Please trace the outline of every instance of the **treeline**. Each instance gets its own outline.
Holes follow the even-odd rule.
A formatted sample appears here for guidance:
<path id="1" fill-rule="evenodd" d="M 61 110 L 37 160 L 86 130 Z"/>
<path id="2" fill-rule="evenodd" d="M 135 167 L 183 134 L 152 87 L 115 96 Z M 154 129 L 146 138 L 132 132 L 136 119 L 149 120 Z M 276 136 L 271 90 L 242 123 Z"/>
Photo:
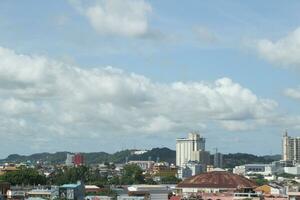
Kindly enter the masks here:
<path id="1" fill-rule="evenodd" d="M 176 163 L 176 151 L 166 148 L 155 148 L 145 153 L 140 155 L 136 155 L 132 154 L 133 150 L 127 150 L 121 151 L 111 154 L 103 152 L 82 153 L 84 157 L 87 164 L 94 164 L 107 162 L 120 163 L 124 163 L 128 160 L 147 160 L 151 159 L 153 161 L 165 161 L 171 163 Z M 242 153 L 235 153 L 233 154 L 224 154 L 223 159 L 225 169 L 226 168 L 233 168 L 234 166 L 246 164 L 257 163 L 269 163 L 276 160 L 280 160 L 280 155 L 268 156 L 258 156 L 250 154 Z M 6 159 L 0 160 L 1 163 L 10 162 L 25 162 L 30 161 L 34 163 L 37 161 L 45 162 L 51 164 L 60 164 L 65 162 L 66 156 L 68 152 L 58 152 L 53 154 L 49 153 L 45 153 L 35 154 L 28 156 L 23 156 L 15 154 L 8 156 Z M 211 164 L 213 164 L 213 155 L 211 155 Z"/>
<path id="2" fill-rule="evenodd" d="M 21 168 L 17 171 L 12 172 L 8 172 L 1 176 L 0 177 L 0 181 L 10 182 L 13 185 L 60 185 L 70 183 L 75 183 L 79 180 L 84 182 L 86 184 L 91 184 L 96 185 L 100 187 L 104 187 L 108 185 L 121 185 L 144 184 L 158 184 L 148 175 L 143 173 L 142 169 L 139 166 L 132 164 L 129 165 L 125 165 L 123 170 L 122 170 L 121 174 L 105 175 L 101 174 L 99 170 L 92 169 L 86 166 L 67 168 L 56 169 L 54 173 L 51 174 L 47 177 L 39 173 L 38 170 L 29 168 Z M 175 177 L 171 176 L 163 177 L 159 183 L 171 184 L 172 183 L 178 183 L 180 180 Z M 113 169 L 115 165 L 108 165 Z"/>

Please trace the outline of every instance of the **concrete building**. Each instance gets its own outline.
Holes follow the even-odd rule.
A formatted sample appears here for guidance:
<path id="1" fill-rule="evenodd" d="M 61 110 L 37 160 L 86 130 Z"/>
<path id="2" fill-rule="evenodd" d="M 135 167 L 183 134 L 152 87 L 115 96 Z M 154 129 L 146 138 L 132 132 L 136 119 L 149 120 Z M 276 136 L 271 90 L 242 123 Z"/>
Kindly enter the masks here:
<path id="1" fill-rule="evenodd" d="M 56 199 L 58 196 L 58 188 L 52 188 L 50 189 L 34 189 L 29 191 L 25 194 L 27 198 L 32 198 L 49 199 L 49 200 Z"/>
<path id="2" fill-rule="evenodd" d="M 155 162 L 153 161 L 129 161 L 128 164 L 133 164 L 137 165 L 144 171 L 150 170 L 153 166 Z"/>
<path id="3" fill-rule="evenodd" d="M 178 178 L 185 180 L 185 179 L 190 177 L 201 173 L 202 171 L 203 173 L 203 166 L 200 164 L 194 161 L 189 161 L 191 162 L 186 163 L 184 167 L 181 167 L 178 171 Z"/>
<path id="4" fill-rule="evenodd" d="M 74 155 L 74 160 L 73 161 L 75 166 L 80 166 L 84 165 L 84 158 L 83 154 L 77 153 Z"/>
<path id="5" fill-rule="evenodd" d="M 282 168 L 284 169 L 284 173 L 296 175 L 300 175 L 300 166 L 298 165 L 291 167 L 286 167 Z"/>
<path id="6" fill-rule="evenodd" d="M 86 195 L 85 200 L 113 200 L 113 198 L 108 196 L 102 196 L 97 195 L 93 196 L 87 196 Z"/>
<path id="7" fill-rule="evenodd" d="M 299 163 L 300 161 L 300 137 L 294 137 L 288 136 L 288 134 L 286 131 L 283 137 L 282 146 L 282 159 L 285 161 L 291 161 L 294 163 Z"/>
<path id="8" fill-rule="evenodd" d="M 68 166 L 74 166 L 74 161 L 73 163 L 74 158 L 74 154 L 71 154 L 67 153 L 67 156 L 65 161 L 65 165 Z"/>
<path id="9" fill-rule="evenodd" d="M 234 174 L 243 175 L 260 174 L 265 176 L 272 175 L 273 173 L 273 166 L 269 164 L 245 164 L 247 165 L 236 166 L 233 170 L 233 172 Z"/>
<path id="10" fill-rule="evenodd" d="M 144 197 L 145 200 L 147 199 L 152 200 L 168 200 L 168 196 L 170 192 L 169 188 L 167 186 L 163 185 L 133 185 L 128 187 L 128 195 L 127 197 L 125 196 L 118 198 L 124 200 L 131 199 L 130 197 Z M 143 198 L 139 198 L 141 199 Z"/>
<path id="11" fill-rule="evenodd" d="M 84 185 L 79 181 L 75 184 L 65 184 L 59 187 L 59 197 L 60 199 L 73 200 L 82 200 L 84 199 L 85 189 Z"/>
<path id="12" fill-rule="evenodd" d="M 188 198 L 192 196 L 196 196 L 206 194 L 219 194 L 218 199 L 224 194 L 228 194 L 231 199 L 238 199 L 240 195 L 246 195 L 243 197 L 250 197 L 249 195 L 255 194 L 252 191 L 258 186 L 255 182 L 246 178 L 223 170 L 213 171 L 200 174 L 189 178 L 179 183 L 176 188 L 178 196 Z M 212 199 L 210 198 L 201 198 L 204 199 Z"/>
<path id="13" fill-rule="evenodd" d="M 205 138 L 201 137 L 198 133 L 189 133 L 187 138 L 180 138 L 176 139 L 176 165 L 180 167 L 184 167 L 185 163 L 189 162 L 190 161 L 196 161 L 202 164 L 207 165 L 209 162 L 209 152 L 205 151 Z"/>
<path id="14" fill-rule="evenodd" d="M 223 168 L 223 154 L 222 154 L 218 152 L 217 153 L 217 149 L 214 155 L 214 168 Z"/>

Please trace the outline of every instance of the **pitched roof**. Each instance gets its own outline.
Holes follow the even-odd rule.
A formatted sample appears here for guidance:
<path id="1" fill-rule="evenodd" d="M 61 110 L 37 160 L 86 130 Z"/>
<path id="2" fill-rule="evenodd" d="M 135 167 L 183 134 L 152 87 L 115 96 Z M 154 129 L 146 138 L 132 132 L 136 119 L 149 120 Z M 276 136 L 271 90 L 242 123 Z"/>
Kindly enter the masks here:
<path id="1" fill-rule="evenodd" d="M 181 182 L 176 186 L 182 188 L 188 187 L 191 188 L 230 188 L 234 189 L 245 188 L 254 188 L 258 186 L 255 182 L 248 179 L 242 176 L 225 171 L 210 171 L 212 172 L 208 172 L 193 176 Z"/>

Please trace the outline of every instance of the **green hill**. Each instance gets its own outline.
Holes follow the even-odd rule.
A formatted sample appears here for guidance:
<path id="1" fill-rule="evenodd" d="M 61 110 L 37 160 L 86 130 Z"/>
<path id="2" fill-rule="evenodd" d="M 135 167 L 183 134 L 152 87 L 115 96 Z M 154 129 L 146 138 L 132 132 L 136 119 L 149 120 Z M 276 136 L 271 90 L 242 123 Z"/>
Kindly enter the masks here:
<path id="1" fill-rule="evenodd" d="M 153 149 L 143 154 L 139 155 L 134 155 L 133 152 L 135 150 L 125 150 L 121 151 L 111 154 L 103 152 L 99 152 L 83 153 L 85 160 L 87 164 L 93 164 L 107 162 L 121 163 L 125 163 L 127 158 L 128 161 L 133 160 L 148 160 L 150 159 L 154 161 L 158 159 L 161 161 L 165 161 L 171 163 L 175 163 L 176 155 L 175 151 L 168 148 L 153 148 Z M 25 162 L 29 161 L 35 163 L 38 161 L 46 162 L 52 164 L 60 164 L 65 162 L 66 156 L 68 152 L 58 152 L 54 153 L 41 153 L 33 154 L 28 156 L 15 154 L 9 155 L 6 159 L 0 160 L 0 163 L 11 162 Z M 223 159 L 224 167 L 229 168 L 239 165 L 254 163 L 269 163 L 276 160 L 280 160 L 280 155 L 264 156 L 258 156 L 250 154 L 242 153 L 235 153 L 233 154 L 224 154 Z M 211 156 L 211 164 L 213 161 L 213 156 Z"/>

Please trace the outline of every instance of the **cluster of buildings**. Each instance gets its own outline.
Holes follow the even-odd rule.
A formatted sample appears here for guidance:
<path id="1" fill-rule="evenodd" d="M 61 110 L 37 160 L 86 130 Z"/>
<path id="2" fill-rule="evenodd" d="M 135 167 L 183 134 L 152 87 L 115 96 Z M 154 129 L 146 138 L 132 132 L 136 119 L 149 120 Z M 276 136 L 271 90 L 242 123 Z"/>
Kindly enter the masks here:
<path id="1" fill-rule="evenodd" d="M 201 137 L 197 132 L 189 133 L 187 138 L 180 138 L 176 139 L 176 165 L 178 168 L 178 178 L 185 179 L 191 176 L 204 172 L 208 171 L 214 168 L 223 168 L 223 155 L 216 150 L 216 151 L 213 157 L 213 164 L 211 160 L 210 161 L 211 156 L 209 151 L 206 151 L 205 144 L 205 138 Z"/>
<path id="2" fill-rule="evenodd" d="M 81 182 L 67 184 L 59 186 L 12 186 L 8 183 L 0 183 L 0 199 L 4 197 L 11 200 L 16 199 L 42 199 L 89 200 L 188 200 L 240 200 L 244 199 L 263 200 L 296 200 L 300 199 L 300 178 L 300 156 L 300 137 L 292 137 L 285 133 L 282 139 L 282 159 L 271 163 L 264 163 L 248 164 L 236 166 L 232 169 L 223 169 L 223 155 L 216 150 L 212 155 L 206 149 L 205 138 L 201 137 L 199 133 L 193 132 L 188 134 L 187 138 L 180 138 L 176 139 L 176 163 L 174 164 L 158 160 L 155 162 L 150 159 L 146 160 L 135 160 L 127 161 L 123 164 L 100 164 L 90 166 L 92 170 L 97 170 L 102 175 L 106 177 L 121 176 L 124 165 L 129 164 L 134 164 L 139 166 L 143 170 L 145 177 L 150 177 L 158 184 L 152 185 L 133 185 L 109 186 L 109 189 L 115 191 L 118 195 L 115 197 L 97 195 L 104 189 L 94 185 L 85 185 Z M 64 166 L 73 167 L 84 165 L 84 158 L 82 154 L 68 154 Z M 161 179 L 164 177 L 176 177 L 182 180 L 177 184 L 162 184 Z M 18 170 L 18 166 L 9 164 L 0 167 L 0 174 L 15 170 Z M 132 153 L 138 155 L 144 154 L 148 150 L 137 150 Z M 263 181 L 259 185 L 258 178 Z"/>

